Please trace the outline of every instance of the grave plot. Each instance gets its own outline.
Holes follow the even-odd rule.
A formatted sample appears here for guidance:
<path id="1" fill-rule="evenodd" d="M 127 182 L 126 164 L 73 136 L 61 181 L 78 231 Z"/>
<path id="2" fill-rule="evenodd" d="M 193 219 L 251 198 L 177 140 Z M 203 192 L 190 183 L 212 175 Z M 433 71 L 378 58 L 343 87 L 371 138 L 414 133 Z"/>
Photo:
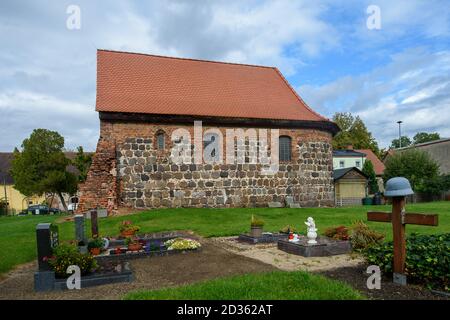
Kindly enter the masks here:
<path id="1" fill-rule="evenodd" d="M 123 221 L 119 229 L 121 235 L 117 238 L 104 238 L 100 252 L 95 252 L 97 261 L 106 261 L 110 260 L 117 261 L 124 261 L 141 257 L 156 256 L 161 256 L 180 253 L 184 253 L 188 251 L 199 251 L 201 246 L 199 242 L 180 232 L 164 232 L 139 235 L 136 233 L 141 229 L 130 221 Z"/>
<path id="2" fill-rule="evenodd" d="M 168 232 L 138 235 L 139 227 L 128 221 L 123 222 L 120 228 L 121 235 L 116 238 L 100 238 L 98 228 L 98 218 L 96 210 L 91 210 L 90 215 L 92 240 L 87 239 L 85 230 L 84 215 L 75 215 L 75 243 L 69 244 L 60 244 L 58 238 L 58 229 L 56 225 L 47 223 L 38 225 L 36 230 L 39 268 L 35 274 L 34 281 L 35 291 L 47 291 L 67 289 L 72 284 L 78 284 L 81 288 L 86 287 L 121 282 L 129 282 L 133 280 L 133 273 L 129 265 L 128 260 L 152 256 L 161 256 L 188 252 L 186 251 L 198 252 L 201 246 L 199 242 L 181 233 L 175 232 Z"/>
<path id="3" fill-rule="evenodd" d="M 282 239 L 278 241 L 277 245 L 279 250 L 285 251 L 285 252 L 298 255 L 305 257 L 321 257 L 335 255 L 346 254 L 351 252 L 351 246 L 350 241 L 341 241 L 332 239 L 325 237 L 317 237 L 317 244 L 309 244 L 307 237 L 301 237 L 298 241 L 294 242 L 287 240 Z"/>
<path id="4" fill-rule="evenodd" d="M 98 263 L 93 257 L 86 253 L 79 252 L 76 246 L 70 245 L 59 244 L 59 234 L 57 225 L 47 223 L 39 223 L 36 228 L 38 259 L 38 270 L 34 275 L 34 288 L 36 292 L 45 291 L 62 290 L 67 289 L 72 284 L 77 285 L 81 288 L 98 285 L 122 282 L 128 282 L 132 281 L 133 276 L 128 264 L 122 262 L 116 263 Z"/>
<path id="5" fill-rule="evenodd" d="M 237 241 L 245 242 L 250 244 L 267 243 L 275 243 L 281 239 L 287 239 L 290 231 L 288 227 L 284 232 L 276 233 L 267 232 L 263 232 L 263 227 L 265 223 L 262 219 L 256 218 L 253 214 L 252 216 L 250 226 L 250 232 L 246 233 L 240 234 Z"/>
<path id="6" fill-rule="evenodd" d="M 138 236 L 131 240 L 127 239 L 113 239 L 109 241 L 109 245 L 103 252 L 96 256 L 97 261 L 106 261 L 110 260 L 117 261 L 126 261 L 126 260 L 152 256 L 160 256 L 191 252 L 197 252 L 201 250 L 200 243 L 193 239 L 187 237 L 181 233 L 168 233 L 166 234 L 150 234 Z"/>

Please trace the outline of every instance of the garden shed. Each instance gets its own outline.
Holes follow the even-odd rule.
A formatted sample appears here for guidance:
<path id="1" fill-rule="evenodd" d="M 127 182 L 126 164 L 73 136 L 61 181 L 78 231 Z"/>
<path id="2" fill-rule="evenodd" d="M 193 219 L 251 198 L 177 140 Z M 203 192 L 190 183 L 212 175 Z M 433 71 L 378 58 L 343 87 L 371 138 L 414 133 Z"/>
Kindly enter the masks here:
<path id="1" fill-rule="evenodd" d="M 355 167 L 351 167 L 349 168 L 337 169 L 333 171 L 333 175 L 335 188 L 335 202 L 337 206 L 351 205 L 356 204 L 361 204 L 361 199 L 366 196 L 366 191 L 368 178 L 362 171 Z"/>

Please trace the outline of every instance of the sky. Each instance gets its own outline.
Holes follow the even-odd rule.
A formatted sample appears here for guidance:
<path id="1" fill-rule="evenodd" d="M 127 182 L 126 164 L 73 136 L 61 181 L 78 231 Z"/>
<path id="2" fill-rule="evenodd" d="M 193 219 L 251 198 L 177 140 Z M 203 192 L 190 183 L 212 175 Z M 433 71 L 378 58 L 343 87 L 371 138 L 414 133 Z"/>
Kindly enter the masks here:
<path id="1" fill-rule="evenodd" d="M 350 112 L 361 117 L 382 148 L 388 147 L 392 139 L 398 136 L 397 120 L 403 120 L 402 132 L 411 137 L 419 131 L 439 132 L 442 137 L 450 137 L 450 0 L 351 0 L 221 1 L 135 1 L 93 0 L 85 1 L 1 0 L 0 5 L 0 152 L 8 152 L 19 146 L 34 128 L 45 128 L 57 131 L 64 136 L 66 149 L 73 150 L 80 145 L 87 151 L 94 151 L 99 136 L 99 119 L 95 109 L 96 87 L 96 49 L 120 50 L 161 55 L 273 66 L 278 67 L 302 98 L 316 111 L 329 118 L 336 112 Z"/>

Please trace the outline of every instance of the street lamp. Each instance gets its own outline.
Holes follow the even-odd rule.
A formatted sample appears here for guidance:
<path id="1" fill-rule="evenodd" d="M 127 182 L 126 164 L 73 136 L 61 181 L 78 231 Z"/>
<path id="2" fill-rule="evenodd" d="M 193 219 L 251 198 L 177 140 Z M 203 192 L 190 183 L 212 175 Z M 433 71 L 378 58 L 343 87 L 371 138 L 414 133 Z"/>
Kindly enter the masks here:
<path id="1" fill-rule="evenodd" d="M 397 121 L 399 128 L 399 148 L 400 148 L 402 147 L 401 142 L 401 125 L 402 121 Z"/>

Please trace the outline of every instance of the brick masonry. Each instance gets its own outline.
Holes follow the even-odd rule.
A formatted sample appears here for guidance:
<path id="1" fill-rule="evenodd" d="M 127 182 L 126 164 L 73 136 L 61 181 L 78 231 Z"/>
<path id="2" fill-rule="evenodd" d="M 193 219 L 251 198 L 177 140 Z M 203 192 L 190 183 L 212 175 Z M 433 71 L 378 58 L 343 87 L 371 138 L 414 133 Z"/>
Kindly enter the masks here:
<path id="1" fill-rule="evenodd" d="M 173 143 L 170 139 L 174 130 L 184 128 L 194 137 L 193 126 L 150 123 L 109 122 L 102 119 L 100 137 L 95 155 L 86 181 L 80 188 L 80 199 L 79 212 L 94 207 L 107 207 L 109 213 L 114 212 L 120 206 L 136 208 L 187 207 L 267 207 L 269 202 L 279 202 L 284 204 L 288 195 L 303 207 L 334 206 L 334 194 L 332 174 L 332 162 L 331 133 L 314 129 L 280 129 L 279 135 L 291 137 L 292 160 L 287 163 L 280 163 L 279 172 L 272 176 L 262 176 L 260 164 L 176 164 L 171 161 L 170 154 Z M 158 150 L 156 144 L 156 135 L 162 131 L 165 136 L 165 150 Z M 218 128 L 224 135 L 227 128 Z M 223 155 L 227 143 L 223 142 Z M 210 129 L 204 125 L 203 131 Z M 250 156 L 247 151 L 246 158 Z"/>

